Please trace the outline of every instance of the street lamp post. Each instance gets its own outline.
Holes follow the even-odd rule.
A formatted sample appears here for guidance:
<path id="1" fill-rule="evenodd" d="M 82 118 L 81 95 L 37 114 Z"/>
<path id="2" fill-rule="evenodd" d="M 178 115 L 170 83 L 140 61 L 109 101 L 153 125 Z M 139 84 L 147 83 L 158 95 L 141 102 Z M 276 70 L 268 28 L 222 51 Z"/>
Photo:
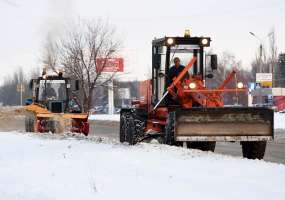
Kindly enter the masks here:
<path id="1" fill-rule="evenodd" d="M 272 32 L 268 33 L 265 37 L 261 38 L 254 33 L 253 32 L 249 32 L 252 36 L 256 38 L 260 43 L 259 50 L 260 48 L 259 57 L 259 67 L 258 72 L 262 73 L 263 71 L 263 62 L 262 57 L 265 56 L 264 47 L 263 42 L 264 44 L 264 39 L 271 36 L 274 33 Z"/>
<path id="2" fill-rule="evenodd" d="M 252 36 L 256 38 L 260 43 L 259 49 L 260 47 L 259 58 L 259 66 L 257 72 L 262 73 L 264 73 L 263 67 L 264 65 L 262 56 L 263 57 L 264 55 L 264 61 L 266 61 L 265 58 L 264 46 L 263 45 L 265 38 L 269 37 L 274 33 L 272 32 L 271 32 L 264 37 L 262 38 L 258 37 L 255 33 L 251 32 L 249 32 Z M 262 103 L 263 99 L 262 101 L 262 97 L 261 95 L 257 95 L 257 103 Z M 269 71 L 271 71 L 270 69 Z"/>
<path id="3" fill-rule="evenodd" d="M 254 33 L 253 32 L 249 32 L 252 36 L 256 38 L 260 43 L 259 49 L 260 47 L 259 58 L 259 67 L 257 71 L 257 72 L 261 73 L 259 72 L 263 72 L 262 62 L 263 50 L 263 40 Z"/>

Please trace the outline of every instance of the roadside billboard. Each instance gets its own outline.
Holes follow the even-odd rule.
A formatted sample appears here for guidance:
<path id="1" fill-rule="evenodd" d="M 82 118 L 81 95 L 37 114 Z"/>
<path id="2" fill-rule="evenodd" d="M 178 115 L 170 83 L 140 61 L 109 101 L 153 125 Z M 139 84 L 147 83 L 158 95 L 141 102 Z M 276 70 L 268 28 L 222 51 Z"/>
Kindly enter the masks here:
<path id="1" fill-rule="evenodd" d="M 256 83 L 258 83 L 262 86 L 260 87 L 272 87 L 272 73 L 256 73 Z"/>
<path id="2" fill-rule="evenodd" d="M 97 58 L 96 61 L 96 69 L 97 71 L 108 72 L 123 72 L 124 70 L 124 62 L 123 58 Z"/>

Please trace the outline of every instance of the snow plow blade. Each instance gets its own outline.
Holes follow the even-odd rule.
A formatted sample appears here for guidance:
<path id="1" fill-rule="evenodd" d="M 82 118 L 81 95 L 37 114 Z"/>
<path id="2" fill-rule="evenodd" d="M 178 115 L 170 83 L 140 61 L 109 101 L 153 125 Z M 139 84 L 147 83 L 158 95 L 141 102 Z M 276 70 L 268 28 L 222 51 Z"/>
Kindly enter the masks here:
<path id="1" fill-rule="evenodd" d="M 175 111 L 175 132 L 174 136 L 176 141 L 252 141 L 273 140 L 273 123 L 274 113 L 272 109 L 266 108 L 237 107 L 236 107 L 223 107 L 219 108 L 194 108 Z"/>

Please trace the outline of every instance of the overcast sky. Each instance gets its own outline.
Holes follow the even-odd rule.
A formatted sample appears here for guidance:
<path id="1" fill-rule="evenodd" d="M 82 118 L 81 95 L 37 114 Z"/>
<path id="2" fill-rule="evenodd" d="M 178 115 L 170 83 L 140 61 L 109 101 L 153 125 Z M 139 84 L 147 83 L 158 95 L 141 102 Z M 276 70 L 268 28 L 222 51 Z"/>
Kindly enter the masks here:
<path id="1" fill-rule="evenodd" d="M 21 66 L 28 70 L 33 67 L 42 65 L 40 64 L 41 47 L 48 32 L 55 34 L 59 33 L 62 25 L 66 20 L 70 20 L 78 16 L 89 19 L 96 18 L 100 18 L 107 19 L 116 27 L 118 34 L 123 42 L 123 46 L 136 61 L 126 63 L 133 66 L 128 66 L 128 71 L 132 72 L 135 76 L 141 76 L 147 73 L 147 68 L 150 67 L 151 41 L 154 37 L 162 37 L 166 35 L 176 36 L 183 35 L 185 29 L 191 29 L 193 34 L 199 36 L 210 36 L 212 39 L 212 47 L 216 53 L 220 53 L 224 51 L 229 51 L 236 55 L 238 59 L 242 60 L 244 66 L 249 67 L 252 59 L 254 58 L 259 42 L 249 34 L 250 30 L 260 37 L 265 37 L 273 26 L 277 35 L 278 45 L 278 51 L 285 51 L 285 29 L 284 25 L 285 13 L 285 1 L 283 0 L 206 0 L 201 1 L 183 0 L 170 1 L 166 0 L 145 0 L 141 1 L 129 0 L 112 1 L 106 0 L 0 0 L 0 22 L 1 26 L 0 37 L 0 78 L 11 72 Z"/>

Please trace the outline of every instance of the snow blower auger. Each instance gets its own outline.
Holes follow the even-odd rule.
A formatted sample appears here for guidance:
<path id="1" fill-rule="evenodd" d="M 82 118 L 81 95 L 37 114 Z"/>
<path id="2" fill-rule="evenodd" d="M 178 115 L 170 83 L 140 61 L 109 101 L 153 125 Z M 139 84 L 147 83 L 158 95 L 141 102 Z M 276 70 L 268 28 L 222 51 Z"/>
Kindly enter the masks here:
<path id="1" fill-rule="evenodd" d="M 32 90 L 33 98 L 26 101 L 27 102 L 25 108 L 26 112 L 25 121 L 25 130 L 28 132 L 44 132 L 61 133 L 68 132 L 81 133 L 87 136 L 89 132 L 88 114 L 81 111 L 81 107 L 75 95 L 70 94 L 79 90 L 79 82 L 68 78 L 63 77 L 61 72 L 56 75 L 47 75 L 44 70 L 43 76 L 36 79 L 32 79 L 30 83 L 30 89 Z"/>
<path id="2" fill-rule="evenodd" d="M 204 48 L 210 46 L 211 39 L 208 37 L 191 37 L 187 34 L 183 37 L 166 37 L 152 41 L 152 79 L 149 92 L 145 101 L 138 100 L 133 102 L 134 108 L 126 109 L 122 109 L 120 115 L 120 142 L 127 142 L 132 145 L 142 141 L 146 141 L 155 138 L 162 143 L 170 145 L 185 146 L 206 151 L 214 151 L 215 147 L 217 141 L 239 142 L 242 146 L 243 156 L 252 159 L 262 159 L 265 153 L 266 145 L 267 141 L 273 139 L 273 110 L 268 108 L 257 107 L 229 106 L 224 106 L 223 94 L 231 94 L 238 99 L 238 94 L 247 94 L 247 89 L 243 83 L 238 81 L 235 69 L 228 75 L 221 85 L 216 88 L 207 88 L 208 79 L 214 79 L 212 72 L 217 69 L 217 55 L 205 55 Z M 176 69 L 169 69 L 173 57 L 176 64 Z M 209 65 L 211 69 L 206 69 L 205 62 L 207 57 L 209 57 Z M 179 65 L 180 59 L 185 62 L 190 62 L 184 67 Z"/>

